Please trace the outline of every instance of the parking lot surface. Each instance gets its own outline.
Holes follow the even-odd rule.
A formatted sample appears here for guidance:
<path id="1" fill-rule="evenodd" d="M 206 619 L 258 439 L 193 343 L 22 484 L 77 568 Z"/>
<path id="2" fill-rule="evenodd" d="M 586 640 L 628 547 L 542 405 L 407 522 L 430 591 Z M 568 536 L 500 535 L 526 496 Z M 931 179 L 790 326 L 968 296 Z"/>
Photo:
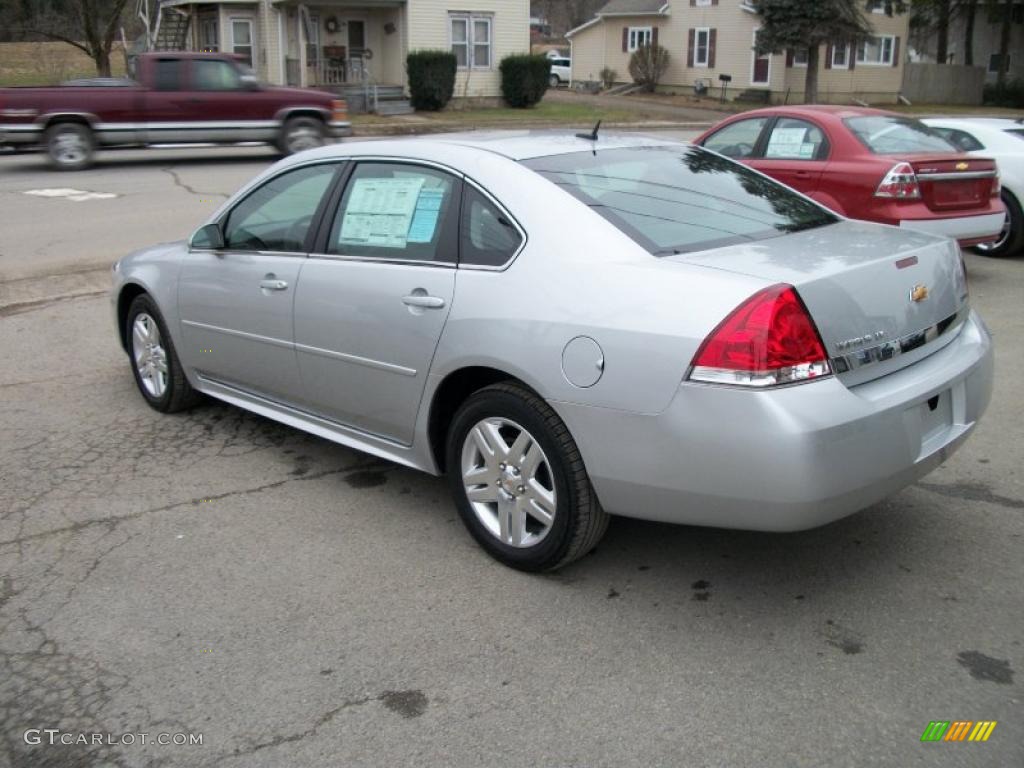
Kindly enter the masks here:
<path id="1" fill-rule="evenodd" d="M 967 255 L 972 300 L 996 335 L 997 387 L 986 419 L 958 454 L 925 480 L 867 511 L 815 531 L 778 535 L 670 526 L 616 518 L 596 552 L 554 575 L 530 576 L 497 565 L 478 548 L 461 525 L 442 479 L 414 473 L 214 402 L 173 417 L 150 411 L 136 391 L 103 295 L 44 301 L 0 311 L 0 714 L 0 765 L 21 766 L 823 766 L 1018 766 L 1024 764 L 1021 688 L 1024 665 L 1024 476 L 1024 392 L 1024 259 L 1001 261 Z M 265 149 L 207 158 L 140 154 L 78 174 L 49 174 L 30 156 L 0 157 L 0 267 L 5 280 L 98 266 L 137 246 L 186 234 L 203 219 L 201 199 L 219 201 L 272 159 Z M 921 743 L 924 729 L 934 720 L 998 721 L 986 743 Z M 104 736 L 101 744 L 34 744 L 29 729 Z M 124 744 L 125 734 L 201 734 L 203 744 Z M 79 201 L 25 194 L 24 185 L 121 194 Z"/>

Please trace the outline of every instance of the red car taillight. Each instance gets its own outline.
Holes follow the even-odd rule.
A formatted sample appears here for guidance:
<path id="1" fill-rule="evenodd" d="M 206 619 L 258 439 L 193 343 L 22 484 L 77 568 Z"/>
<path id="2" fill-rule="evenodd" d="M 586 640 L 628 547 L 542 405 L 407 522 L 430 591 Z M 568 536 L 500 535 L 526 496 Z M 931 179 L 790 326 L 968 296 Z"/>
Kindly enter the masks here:
<path id="1" fill-rule="evenodd" d="M 831 374 L 831 370 L 824 347 L 816 327 L 805 306 L 792 286 L 779 284 L 760 291 L 742 303 L 707 337 L 695 355 L 688 379 L 695 381 L 762 387 L 806 381 Z"/>
<path id="2" fill-rule="evenodd" d="M 902 199 L 920 199 L 921 195 L 919 184 L 913 167 L 908 162 L 900 162 L 890 169 L 876 190 L 874 197 Z"/>
<path id="3" fill-rule="evenodd" d="M 991 197 L 1000 197 L 1001 193 L 1001 178 L 998 169 L 993 180 L 991 195 Z"/>

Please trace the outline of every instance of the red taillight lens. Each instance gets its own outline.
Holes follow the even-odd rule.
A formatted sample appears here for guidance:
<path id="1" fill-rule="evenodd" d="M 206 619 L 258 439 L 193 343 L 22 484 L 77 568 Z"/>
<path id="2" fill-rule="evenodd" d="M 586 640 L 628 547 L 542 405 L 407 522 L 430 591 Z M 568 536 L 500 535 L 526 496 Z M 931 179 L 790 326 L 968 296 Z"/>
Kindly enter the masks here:
<path id="1" fill-rule="evenodd" d="M 875 193 L 875 197 L 902 199 L 920 199 L 921 195 L 919 184 L 913 167 L 908 162 L 900 162 L 891 168 L 877 188 Z"/>
<path id="2" fill-rule="evenodd" d="M 991 192 L 991 197 L 1000 197 L 1001 193 L 1001 177 L 999 172 L 997 171 L 995 176 L 993 180 Z"/>
<path id="3" fill-rule="evenodd" d="M 780 283 L 760 291 L 741 304 L 704 340 L 693 361 L 689 379 L 696 381 L 763 387 L 805 381 L 830 374 L 831 370 L 821 338 L 805 306 L 792 286 Z"/>

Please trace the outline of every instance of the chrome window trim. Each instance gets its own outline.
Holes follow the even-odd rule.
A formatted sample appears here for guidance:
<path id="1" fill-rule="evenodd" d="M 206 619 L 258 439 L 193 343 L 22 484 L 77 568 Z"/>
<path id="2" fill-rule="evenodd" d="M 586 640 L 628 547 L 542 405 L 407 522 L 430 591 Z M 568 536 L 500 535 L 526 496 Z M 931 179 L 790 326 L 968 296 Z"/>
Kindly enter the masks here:
<path id="1" fill-rule="evenodd" d="M 423 266 L 441 268 L 456 269 L 456 264 L 452 262 L 430 260 L 400 259 L 391 257 L 383 258 L 342 254 L 311 253 L 307 256 L 312 259 L 352 262 L 361 262 L 407 266 Z"/>
<path id="2" fill-rule="evenodd" d="M 499 272 L 505 271 L 518 257 L 525 248 L 528 242 L 528 234 L 513 214 L 492 194 L 483 186 L 468 176 L 464 176 L 465 182 L 470 185 L 484 196 L 496 207 L 507 216 L 521 236 L 521 244 L 507 261 L 500 265 L 495 266 L 485 265 L 467 264 L 462 261 L 460 252 L 459 269 L 478 271 Z M 461 239 L 461 215 L 460 217 L 460 241 Z"/>
<path id="3" fill-rule="evenodd" d="M 968 180 L 990 178 L 997 176 L 997 170 L 992 170 L 965 172 L 949 172 L 935 173 L 917 172 L 918 181 L 935 180 L 943 181 L 948 180 Z"/>
<path id="4" fill-rule="evenodd" d="M 856 350 L 844 355 L 837 355 L 830 359 L 834 373 L 841 374 L 857 370 L 869 365 L 888 361 L 921 348 L 940 337 L 961 329 L 969 314 L 970 308 L 965 304 L 962 308 L 952 315 L 926 328 L 868 348 Z"/>

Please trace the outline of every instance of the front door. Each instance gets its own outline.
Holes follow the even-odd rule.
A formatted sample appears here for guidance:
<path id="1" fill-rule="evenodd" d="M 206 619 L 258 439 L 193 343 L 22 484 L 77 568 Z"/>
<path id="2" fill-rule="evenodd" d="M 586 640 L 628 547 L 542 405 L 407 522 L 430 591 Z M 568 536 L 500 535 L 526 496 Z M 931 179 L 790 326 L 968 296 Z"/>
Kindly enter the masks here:
<path id="1" fill-rule="evenodd" d="M 770 71 L 771 57 L 769 53 L 759 54 L 756 49 L 757 35 L 757 31 L 754 34 L 754 49 L 752 54 L 753 58 L 751 84 L 754 85 L 767 85 L 770 81 Z"/>
<path id="2" fill-rule="evenodd" d="M 306 264 L 295 301 L 295 341 L 308 406 L 321 416 L 381 437 L 410 445 L 427 374 L 452 302 L 455 280 L 459 199 L 462 181 L 444 171 L 408 163 L 362 162 L 354 168 L 332 222 Z"/>
<path id="3" fill-rule="evenodd" d="M 305 166 L 275 176 L 246 196 L 222 220 L 225 248 L 214 250 L 195 242 L 184 260 L 179 280 L 178 302 L 181 321 L 181 360 L 198 374 L 281 402 L 301 402 L 302 388 L 296 359 L 293 331 L 293 306 L 302 266 L 306 260 L 306 243 L 316 211 L 337 169 L 336 163 Z"/>
<path id="4" fill-rule="evenodd" d="M 828 162 L 829 144 L 823 130 L 818 126 L 803 119 L 779 117 L 770 128 L 763 151 L 749 163 L 758 170 L 807 195 L 813 194 L 817 189 L 823 172 Z"/>

